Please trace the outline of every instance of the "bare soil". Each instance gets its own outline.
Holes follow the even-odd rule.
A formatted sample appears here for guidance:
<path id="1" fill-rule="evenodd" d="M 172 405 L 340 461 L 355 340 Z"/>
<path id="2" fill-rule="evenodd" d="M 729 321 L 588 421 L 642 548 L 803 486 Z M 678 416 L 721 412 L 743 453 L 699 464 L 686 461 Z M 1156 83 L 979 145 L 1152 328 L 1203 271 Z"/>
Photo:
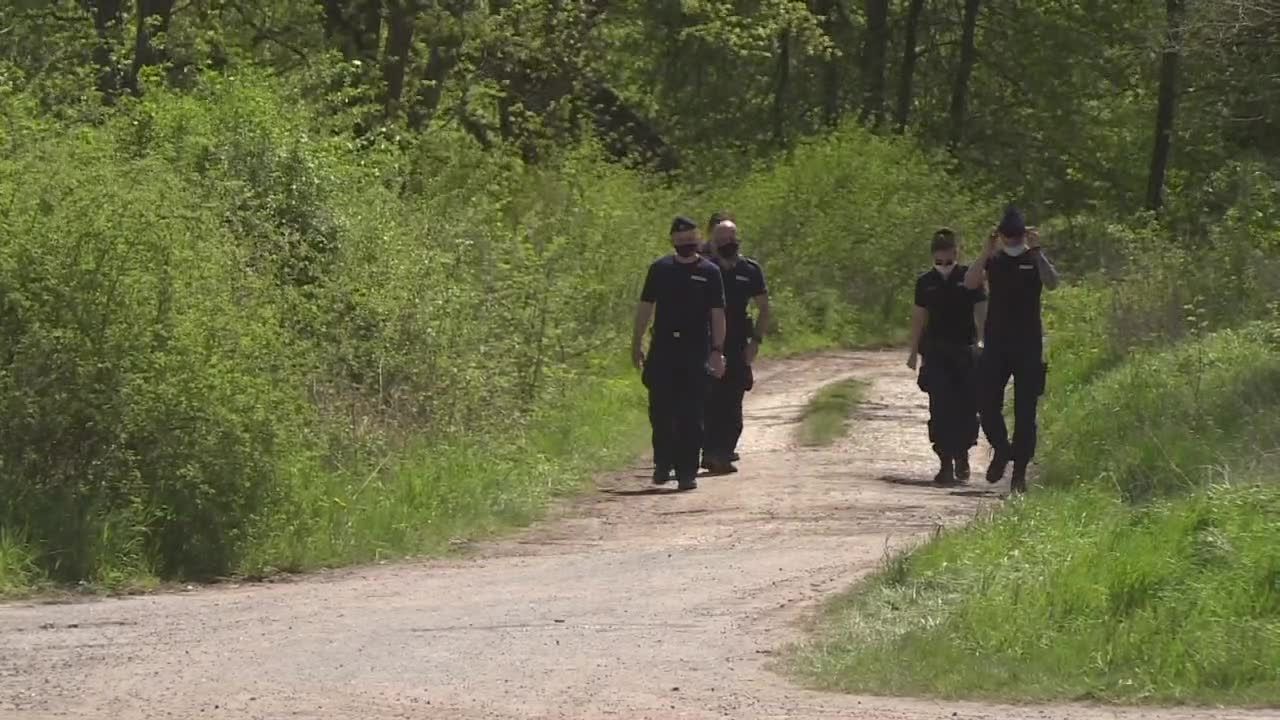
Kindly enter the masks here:
<path id="1" fill-rule="evenodd" d="M 920 718 L 1254 718 L 1280 715 L 1238 711 L 1119 709 L 1084 706 L 1018 707 L 827 694 L 800 689 L 770 667 L 779 650 L 796 639 L 821 598 L 846 587 L 876 568 L 888 550 L 918 541 L 942 525 L 963 522 L 999 499 L 1005 485 L 942 489 L 929 486 L 934 463 L 926 441 L 924 400 L 898 352 L 831 353 L 762 367 L 749 402 L 741 474 L 704 480 L 696 492 L 680 494 L 651 488 L 646 465 L 598 481 L 598 492 L 557 509 L 552 519 L 515 536 L 469 548 L 460 557 L 319 573 L 292 582 L 236 585 L 73 604 L 26 603 L 0 606 L 0 718 L 242 718 L 675 719 L 855 718 L 909 720 Z M 794 439 L 797 417 L 812 394 L 823 385 L 855 375 L 872 383 L 849 437 L 829 449 L 801 449 Z"/>

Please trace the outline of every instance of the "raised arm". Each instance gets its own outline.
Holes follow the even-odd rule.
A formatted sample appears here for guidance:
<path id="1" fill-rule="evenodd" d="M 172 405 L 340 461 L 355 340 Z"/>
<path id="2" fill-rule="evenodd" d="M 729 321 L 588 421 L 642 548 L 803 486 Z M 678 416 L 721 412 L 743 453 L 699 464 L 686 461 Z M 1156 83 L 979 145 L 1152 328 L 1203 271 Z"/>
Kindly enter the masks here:
<path id="1" fill-rule="evenodd" d="M 994 232 L 989 238 L 983 251 L 967 269 L 964 279 L 964 286 L 971 290 L 977 290 L 984 287 L 986 280 L 986 271 L 987 265 L 995 250 L 996 236 Z"/>

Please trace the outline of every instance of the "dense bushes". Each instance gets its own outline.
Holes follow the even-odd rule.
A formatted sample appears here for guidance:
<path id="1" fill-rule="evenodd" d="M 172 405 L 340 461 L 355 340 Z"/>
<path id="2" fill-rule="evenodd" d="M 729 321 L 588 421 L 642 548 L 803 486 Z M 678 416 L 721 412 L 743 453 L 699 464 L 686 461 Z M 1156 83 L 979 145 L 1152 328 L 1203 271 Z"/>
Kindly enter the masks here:
<path id="1" fill-rule="evenodd" d="M 695 207 L 688 193 L 599 160 L 589 143 L 532 168 L 450 131 L 361 144 L 348 139 L 349 118 L 320 118 L 285 85 L 252 76 L 210 79 L 190 93 L 152 92 L 84 125 L 47 120 L 20 92 L 6 90 L 0 152 L 0 508 L 0 574 L 118 583 L 149 576 L 184 577 L 348 561 L 433 548 L 455 536 L 526 518 L 551 494 L 572 486 L 596 463 L 636 448 L 623 442 L 642 421 L 636 383 L 619 369 L 644 264 L 665 250 L 669 216 L 727 205 L 741 213 L 750 251 L 766 261 L 779 300 L 781 339 L 798 343 L 867 337 L 903 308 L 907 276 L 932 225 L 972 218 L 969 202 L 907 144 L 874 139 L 856 126 L 810 146 L 744 182 L 721 177 Z"/>
<path id="2" fill-rule="evenodd" d="M 775 167 L 755 173 L 730 194 L 750 238 L 758 238 L 759 256 L 778 285 L 786 289 L 791 322 L 825 338 L 849 342 L 880 338 L 903 329 L 914 278 L 927 263 L 927 240 L 939 226 L 949 225 L 968 237 L 964 249 L 971 256 L 979 251 L 982 235 L 977 232 L 995 213 L 972 198 L 951 173 L 943 172 L 943 161 L 926 159 L 910 142 L 873 136 L 851 124 L 841 132 L 803 142 Z"/>

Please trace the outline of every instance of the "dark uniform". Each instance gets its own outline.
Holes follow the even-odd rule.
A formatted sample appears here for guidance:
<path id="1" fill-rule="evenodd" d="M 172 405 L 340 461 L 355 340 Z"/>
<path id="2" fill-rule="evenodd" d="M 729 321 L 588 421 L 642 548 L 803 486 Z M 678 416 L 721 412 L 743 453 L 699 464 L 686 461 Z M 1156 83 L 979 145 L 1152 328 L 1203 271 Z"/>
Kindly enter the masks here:
<path id="1" fill-rule="evenodd" d="M 725 286 L 725 301 L 726 329 L 724 353 L 725 359 L 725 374 L 721 379 L 712 381 L 708 399 L 704 456 L 704 466 L 726 465 L 733 459 L 743 428 L 743 395 L 753 387 L 753 374 L 746 357 L 749 340 L 753 337 L 754 327 L 748 312 L 750 300 L 768 293 L 763 270 L 756 261 L 740 256 L 733 267 L 722 270 Z"/>
<path id="2" fill-rule="evenodd" d="M 680 263 L 671 255 L 656 261 L 649 267 L 640 301 L 655 304 L 655 316 L 650 347 L 644 363 L 642 378 L 649 393 L 649 407 L 656 477 L 674 470 L 682 480 L 696 476 L 703 439 L 703 414 L 707 383 L 710 379 L 707 360 L 711 350 L 710 314 L 712 309 L 723 308 L 725 303 L 722 275 L 716 265 L 704 259 L 691 263 Z"/>
<path id="3" fill-rule="evenodd" d="M 968 452 L 977 442 L 979 429 L 974 346 L 977 341 L 974 306 L 987 300 L 983 289 L 970 290 L 964 286 L 964 276 L 968 268 L 958 264 L 946 278 L 935 269 L 919 276 L 915 288 L 915 305 L 928 311 L 928 318 L 920 348 L 922 360 L 918 384 L 929 396 L 930 418 L 928 422 L 929 437 L 934 450 L 947 466 L 948 461 L 960 459 L 966 469 Z"/>
<path id="4" fill-rule="evenodd" d="M 1024 482 L 1026 466 L 1034 456 L 1037 442 L 1037 406 L 1039 397 L 1044 391 L 1047 367 L 1042 359 L 1043 331 L 1041 316 L 1041 299 L 1043 285 L 1033 253 L 1038 251 L 1031 251 L 1016 257 L 1000 252 L 990 257 L 986 266 L 989 300 L 984 349 L 979 366 L 979 409 L 984 432 L 996 455 L 995 466 L 1002 470 L 1005 462 L 1014 461 L 1014 485 L 1019 486 Z M 1005 387 L 1012 376 L 1014 383 L 1014 438 L 1010 441 L 1003 412 Z M 996 481 L 1000 477 L 989 474 L 987 480 Z"/>

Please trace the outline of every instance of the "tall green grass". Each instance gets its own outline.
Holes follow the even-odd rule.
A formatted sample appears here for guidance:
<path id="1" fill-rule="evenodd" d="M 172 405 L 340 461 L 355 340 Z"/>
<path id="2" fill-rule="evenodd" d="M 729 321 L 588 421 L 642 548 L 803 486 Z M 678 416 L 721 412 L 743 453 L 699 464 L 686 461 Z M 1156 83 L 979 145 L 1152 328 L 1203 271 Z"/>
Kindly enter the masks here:
<path id="1" fill-rule="evenodd" d="M 817 685 L 843 691 L 1026 701 L 1065 699 L 1119 702 L 1280 704 L 1280 567 L 1274 540 L 1280 529 L 1280 487 L 1219 485 L 1179 498 L 1154 502 L 1136 510 L 1105 488 L 1049 492 L 933 542 L 914 554 L 896 559 L 867 586 L 827 607 L 820 634 L 794 658 L 799 670 Z"/>

